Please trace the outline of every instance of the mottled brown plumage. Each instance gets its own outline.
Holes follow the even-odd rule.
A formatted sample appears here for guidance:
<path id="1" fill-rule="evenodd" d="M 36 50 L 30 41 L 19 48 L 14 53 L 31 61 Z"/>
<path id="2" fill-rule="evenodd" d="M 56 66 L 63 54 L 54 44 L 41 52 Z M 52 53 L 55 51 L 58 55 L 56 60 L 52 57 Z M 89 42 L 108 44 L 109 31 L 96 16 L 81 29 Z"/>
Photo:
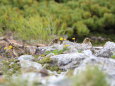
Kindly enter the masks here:
<path id="1" fill-rule="evenodd" d="M 42 69 L 38 72 L 41 73 L 42 76 L 44 77 L 49 75 L 48 71 L 46 69 Z"/>
<path id="2" fill-rule="evenodd" d="M 92 46 L 91 39 L 90 38 L 86 38 L 83 40 L 83 44 L 87 44 L 88 46 Z"/>
<path id="3" fill-rule="evenodd" d="M 59 43 L 59 38 L 56 38 L 52 40 L 49 44 L 49 46 L 55 44 L 55 43 Z"/>
<path id="4" fill-rule="evenodd" d="M 59 39 L 61 38 L 55 38 L 55 39 L 51 41 L 52 42 L 48 44 L 50 45 L 57 44 L 62 44 L 65 39 L 66 38 L 62 38 L 62 40 Z"/>

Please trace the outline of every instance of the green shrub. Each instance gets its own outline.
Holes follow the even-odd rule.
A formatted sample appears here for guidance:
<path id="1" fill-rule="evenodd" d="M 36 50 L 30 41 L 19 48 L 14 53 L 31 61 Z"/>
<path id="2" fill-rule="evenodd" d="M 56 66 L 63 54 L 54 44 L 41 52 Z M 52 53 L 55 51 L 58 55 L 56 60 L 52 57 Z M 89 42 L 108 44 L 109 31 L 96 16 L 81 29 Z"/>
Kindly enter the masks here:
<path id="1" fill-rule="evenodd" d="M 87 0 L 60 0 L 60 3 L 54 2 L 57 0 L 9 0 L 1 0 L 0 3 L 0 33 L 4 33 L 10 31 L 12 31 L 18 34 L 14 34 L 17 36 L 22 39 L 27 40 L 33 39 L 37 39 L 40 41 L 38 42 L 43 42 L 45 39 L 47 43 L 49 39 L 49 38 L 53 39 L 52 37 L 55 35 L 61 36 L 66 34 L 69 38 L 76 34 L 82 36 L 87 35 L 92 32 L 106 32 L 110 31 L 114 33 L 115 21 L 115 7 L 114 5 L 115 1 L 111 0 Z"/>
<path id="2" fill-rule="evenodd" d="M 78 35 L 82 35 L 80 34 L 85 35 L 89 33 L 88 27 L 84 24 L 84 23 L 79 21 L 79 23 L 78 21 L 75 25 L 76 30 L 77 28 L 76 32 L 77 30 Z"/>

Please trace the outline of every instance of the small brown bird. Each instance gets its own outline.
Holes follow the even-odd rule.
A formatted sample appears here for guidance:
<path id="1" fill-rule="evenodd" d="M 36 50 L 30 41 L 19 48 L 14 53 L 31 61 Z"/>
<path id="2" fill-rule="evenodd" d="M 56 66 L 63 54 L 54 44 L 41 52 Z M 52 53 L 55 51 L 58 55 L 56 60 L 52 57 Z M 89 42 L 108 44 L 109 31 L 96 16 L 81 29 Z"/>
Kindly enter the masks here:
<path id="1" fill-rule="evenodd" d="M 65 37 L 59 37 L 61 38 L 56 38 L 51 41 L 52 42 L 48 44 L 50 45 L 57 44 L 61 44 L 66 40 L 68 39 Z"/>
<path id="2" fill-rule="evenodd" d="M 56 38 L 54 39 L 48 44 L 49 46 L 59 42 L 59 38 Z"/>
<path id="3" fill-rule="evenodd" d="M 83 44 L 87 44 L 88 46 L 92 46 L 91 39 L 90 38 L 86 38 L 83 40 Z"/>
<path id="4" fill-rule="evenodd" d="M 49 75 L 48 71 L 46 69 L 42 69 L 38 72 L 42 74 L 40 75 L 44 77 Z"/>

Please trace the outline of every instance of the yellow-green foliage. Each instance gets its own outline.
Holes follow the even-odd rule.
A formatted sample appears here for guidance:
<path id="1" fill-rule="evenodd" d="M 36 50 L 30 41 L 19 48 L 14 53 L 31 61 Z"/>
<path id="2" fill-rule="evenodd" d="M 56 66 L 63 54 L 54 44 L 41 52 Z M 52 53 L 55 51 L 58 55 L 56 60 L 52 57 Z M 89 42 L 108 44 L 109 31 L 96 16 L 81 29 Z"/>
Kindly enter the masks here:
<path id="1" fill-rule="evenodd" d="M 115 52 L 113 52 L 113 56 L 112 54 L 111 58 L 115 59 Z"/>
<path id="2" fill-rule="evenodd" d="M 17 74 L 21 73 L 21 67 L 18 60 L 14 59 L 9 59 L 11 60 L 6 60 L 2 61 L 3 67 L 2 65 L 2 70 L 3 74 L 7 76 L 11 76 L 13 74 Z"/>
<path id="3" fill-rule="evenodd" d="M 110 57 L 114 58 L 112 59 L 115 59 L 115 55 L 114 55 Z"/>
<path id="4" fill-rule="evenodd" d="M 77 75 L 74 79 L 73 86 L 109 86 L 106 80 L 105 74 L 100 70 L 96 67 L 90 67 L 92 68 L 88 67 L 86 70 Z"/>
<path id="5" fill-rule="evenodd" d="M 79 23 L 78 21 L 75 25 L 75 28 L 77 28 L 77 33 L 80 35 L 81 34 L 85 35 L 89 33 L 89 31 L 87 27 L 84 23 L 79 21 Z"/>
<path id="6" fill-rule="evenodd" d="M 101 32 L 105 32 L 111 30 L 109 31 L 114 31 L 115 23 L 115 7 L 114 5 L 115 1 L 113 0 L 68 0 L 60 0 L 60 3 L 55 2 L 55 0 L 1 0 L 0 3 L 0 32 L 2 33 L 10 30 L 17 34 L 15 34 L 15 36 L 25 40 L 36 39 L 40 41 L 38 42 L 43 42 L 45 39 L 45 42 L 49 42 L 50 40 L 54 38 L 54 35 L 67 35 L 70 37 L 75 34 L 81 35 L 81 36 L 90 34 L 88 33 L 94 31 Z"/>
<path id="7" fill-rule="evenodd" d="M 38 61 L 35 61 L 41 64 L 47 69 L 53 71 L 57 71 L 59 73 L 62 71 L 57 64 L 57 62 L 54 63 L 52 59 L 49 57 L 44 57 L 44 58 Z"/>
<path id="8" fill-rule="evenodd" d="M 54 53 L 55 55 L 64 54 L 62 53 L 68 50 L 70 50 L 66 47 L 62 48 L 64 49 L 59 50 L 57 49 L 52 51 L 48 51 L 44 54 L 47 54 Z"/>
<path id="9" fill-rule="evenodd" d="M 20 25 L 18 33 L 20 34 L 18 35 L 24 39 L 31 39 L 32 38 L 38 40 L 39 38 L 39 42 L 46 41 L 46 42 L 50 40 L 52 39 L 50 38 L 54 38 L 51 36 L 55 35 L 51 33 L 50 26 L 50 21 L 47 20 L 49 19 L 45 19 L 44 21 L 44 17 L 41 17 L 38 15 L 31 17 L 27 19 L 23 19 L 22 21 L 23 23 L 24 24 Z M 20 24 L 20 21 L 19 22 Z"/>
<path id="10" fill-rule="evenodd" d="M 44 58 L 38 61 L 37 62 L 41 64 L 45 64 L 53 62 L 51 61 L 53 60 L 49 57 L 44 57 Z"/>
<path id="11" fill-rule="evenodd" d="M 45 64 L 45 68 L 52 71 L 57 71 L 59 73 L 63 71 L 59 68 L 60 67 L 55 64 L 53 65 L 49 64 Z"/>

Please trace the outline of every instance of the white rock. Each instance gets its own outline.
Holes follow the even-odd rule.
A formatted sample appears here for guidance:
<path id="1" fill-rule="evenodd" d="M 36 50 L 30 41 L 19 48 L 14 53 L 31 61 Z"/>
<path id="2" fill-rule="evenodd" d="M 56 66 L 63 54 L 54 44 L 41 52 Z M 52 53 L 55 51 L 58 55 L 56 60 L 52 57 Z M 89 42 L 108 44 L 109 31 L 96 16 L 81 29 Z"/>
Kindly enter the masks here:
<path id="1" fill-rule="evenodd" d="M 42 69 L 42 65 L 38 63 L 26 60 L 21 60 L 20 63 L 22 69 L 28 69 L 31 68 L 31 67 L 36 69 L 37 70 L 41 70 Z M 22 70 L 22 71 L 23 71 L 24 70 Z"/>
<path id="2" fill-rule="evenodd" d="M 50 57 L 56 55 L 53 53 L 49 53 L 51 54 L 46 55 L 46 57 Z"/>
<path id="3" fill-rule="evenodd" d="M 23 55 L 19 57 L 18 56 L 18 60 L 29 60 L 30 61 L 34 59 L 35 58 L 31 55 Z"/>
<path id="4" fill-rule="evenodd" d="M 96 56 L 101 57 L 108 57 L 108 58 L 112 56 L 112 55 L 115 51 L 115 43 L 113 42 L 106 42 L 106 43 L 103 48 L 96 53 Z"/>
<path id="5" fill-rule="evenodd" d="M 81 65 L 78 66 L 80 67 L 75 68 L 74 73 L 75 75 L 79 73 L 84 70 L 86 70 L 86 69 L 88 65 L 92 67 L 97 66 L 104 72 L 106 73 L 108 77 L 107 77 L 109 81 L 109 84 L 110 82 L 111 86 L 115 86 L 115 81 L 114 83 L 115 75 L 115 60 L 106 58 L 96 57 L 94 58 L 89 58 L 85 59 Z"/>
<path id="6" fill-rule="evenodd" d="M 57 77 L 56 76 L 52 76 L 48 78 L 48 80 L 49 84 L 46 86 L 72 86 L 72 84 L 71 80 L 67 79 L 62 75 L 61 75 Z"/>
<path id="7" fill-rule="evenodd" d="M 91 57 L 92 56 L 93 58 L 92 52 L 89 50 L 85 50 L 84 52 L 83 50 L 84 55 L 90 56 Z"/>
<path id="8" fill-rule="evenodd" d="M 60 66 L 60 68 L 64 69 L 73 68 L 77 66 L 86 58 L 91 58 L 95 57 L 93 56 L 91 51 L 89 50 L 85 50 L 87 51 L 83 51 L 83 53 L 76 53 L 78 52 L 75 53 L 63 54 L 53 56 L 50 58 L 57 61 L 59 66 Z"/>
<path id="9" fill-rule="evenodd" d="M 58 50 L 62 50 L 63 48 L 63 44 L 55 44 L 51 46 L 41 47 L 38 48 L 41 49 L 42 49 L 46 51 L 52 51 L 58 49 Z"/>
<path id="10" fill-rule="evenodd" d="M 92 48 L 93 47 L 86 44 L 74 43 L 75 42 L 65 41 L 61 44 L 55 44 L 51 46 L 42 47 L 38 47 L 45 50 L 46 51 L 50 51 L 58 49 L 58 50 L 62 50 L 63 49 L 65 45 L 69 45 L 68 48 L 69 48 L 68 52 L 65 53 L 69 53 L 76 52 L 79 50 L 83 51 L 84 50 L 88 50 Z"/>
<path id="11" fill-rule="evenodd" d="M 69 50 L 65 52 L 64 53 L 66 54 L 55 55 L 51 53 L 46 56 L 49 57 L 53 60 L 58 62 L 54 64 L 58 64 L 58 66 L 62 69 L 67 70 L 73 68 L 75 68 L 74 72 L 74 76 L 75 75 L 82 71 L 86 69 L 87 65 L 89 65 L 93 67 L 96 65 L 97 66 L 103 71 L 107 74 L 107 78 L 111 86 L 115 86 L 115 60 L 108 58 L 102 58 L 105 57 L 110 57 L 115 51 L 115 43 L 113 42 L 108 42 L 103 46 L 105 47 L 94 47 L 94 51 L 96 48 L 97 52 L 94 56 L 90 50 L 92 47 L 85 44 L 73 43 L 74 42 L 64 41 L 64 43 L 60 45 L 61 44 L 55 44 L 51 46 L 43 47 L 39 47 L 42 49 L 46 51 L 50 51 L 58 49 L 58 50 L 62 50 L 65 44 L 70 45 L 69 47 L 68 45 Z M 40 81 L 40 82 L 46 86 L 71 86 L 70 83 L 70 79 L 69 81 L 65 79 L 65 73 L 57 74 L 57 72 L 53 72 L 49 70 L 48 69 L 48 73 L 54 76 L 51 76 L 46 78 L 39 76 L 39 74 L 36 75 L 36 73 L 32 74 L 22 75 L 26 77 L 29 76 L 29 78 L 28 78 L 30 81 L 36 79 Z M 24 69 L 29 68 L 27 69 L 31 68 L 31 67 L 36 69 L 37 70 L 41 70 L 43 68 L 41 64 L 31 61 L 35 58 L 33 56 L 29 55 L 23 55 L 18 58 L 20 61 L 21 67 Z M 97 56 L 99 57 L 96 57 Z"/>

